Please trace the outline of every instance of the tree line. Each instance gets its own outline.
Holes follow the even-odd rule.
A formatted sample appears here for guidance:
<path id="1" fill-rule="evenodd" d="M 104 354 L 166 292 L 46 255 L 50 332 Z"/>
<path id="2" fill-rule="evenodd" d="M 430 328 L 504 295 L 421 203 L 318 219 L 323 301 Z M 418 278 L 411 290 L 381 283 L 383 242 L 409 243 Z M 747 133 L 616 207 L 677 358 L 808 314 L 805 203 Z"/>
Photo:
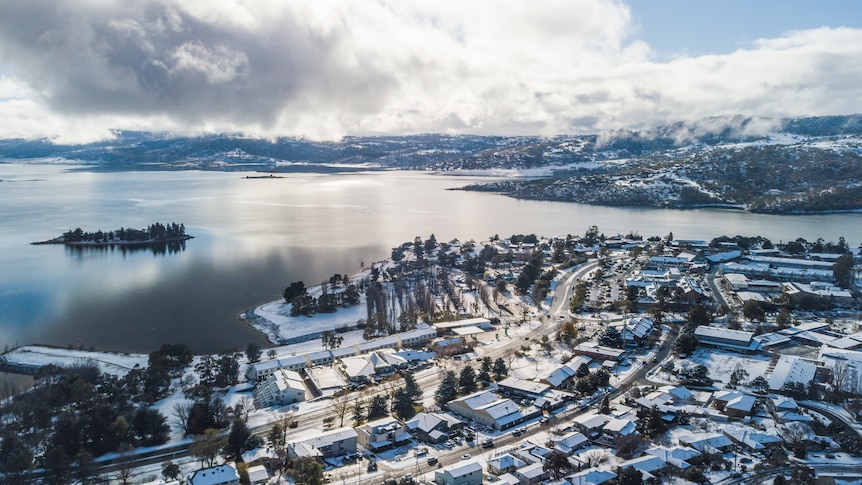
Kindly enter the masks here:
<path id="1" fill-rule="evenodd" d="M 143 229 L 121 228 L 114 231 L 105 232 L 101 230 L 93 232 L 83 231 L 80 227 L 63 233 L 62 238 L 64 243 L 113 243 L 180 240 L 187 238 L 184 224 L 169 223 L 169 224 L 154 223 Z"/>

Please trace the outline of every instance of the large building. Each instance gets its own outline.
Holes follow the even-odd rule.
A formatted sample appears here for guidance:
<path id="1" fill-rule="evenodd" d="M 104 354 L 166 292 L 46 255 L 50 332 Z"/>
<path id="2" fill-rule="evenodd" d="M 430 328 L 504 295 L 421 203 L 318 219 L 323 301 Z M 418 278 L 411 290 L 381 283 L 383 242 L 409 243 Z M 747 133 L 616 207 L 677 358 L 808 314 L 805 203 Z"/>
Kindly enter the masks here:
<path id="1" fill-rule="evenodd" d="M 696 328 L 694 334 L 700 344 L 740 351 L 754 351 L 759 350 L 761 343 L 754 339 L 754 334 L 751 332 L 701 325 Z"/>
<path id="2" fill-rule="evenodd" d="M 305 400 L 306 396 L 306 389 L 301 377 L 297 372 L 283 369 L 279 369 L 272 374 L 262 382 L 256 386 L 253 392 L 255 406 L 259 409 L 267 407 L 297 403 Z"/>
<path id="3" fill-rule="evenodd" d="M 518 405 L 510 399 L 501 399 L 489 391 L 480 391 L 449 402 L 447 406 L 454 413 L 483 425 L 499 430 L 508 429 L 522 422 L 524 418 Z"/>

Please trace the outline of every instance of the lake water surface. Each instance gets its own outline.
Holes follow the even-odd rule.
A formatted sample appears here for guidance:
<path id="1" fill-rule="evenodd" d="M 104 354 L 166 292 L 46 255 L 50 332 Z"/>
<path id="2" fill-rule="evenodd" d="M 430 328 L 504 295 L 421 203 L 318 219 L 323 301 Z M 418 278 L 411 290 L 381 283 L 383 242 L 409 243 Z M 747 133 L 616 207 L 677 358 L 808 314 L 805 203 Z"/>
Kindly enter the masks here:
<path id="1" fill-rule="evenodd" d="M 283 178 L 245 179 L 246 173 L 185 171 L 157 172 L 92 172 L 68 165 L 0 164 L 0 346 L 35 343 L 146 353 L 164 342 L 184 342 L 198 352 L 216 352 L 232 347 L 243 349 L 250 341 L 265 345 L 265 340 L 237 317 L 249 307 L 278 298 L 286 284 L 301 279 L 311 286 L 335 273 L 349 273 L 388 256 L 392 247 L 432 233 L 441 241 L 474 239 L 532 233 L 547 236 L 583 233 L 593 223 L 607 235 L 635 231 L 646 237 L 655 235 L 708 240 L 718 235 L 764 235 L 776 241 L 798 238 L 836 240 L 842 235 L 854 247 L 862 241 L 862 214 L 786 216 L 752 214 L 731 210 L 680 210 L 601 207 L 569 203 L 521 201 L 494 194 L 447 190 L 482 179 L 411 172 L 379 172 L 332 174 L 285 174 Z M 50 239 L 72 228 L 112 230 L 123 227 L 142 228 L 154 222 L 183 222 L 192 238 L 181 253 L 154 255 L 151 251 L 89 250 L 77 251 L 54 245 L 32 246 L 29 242 Z"/>

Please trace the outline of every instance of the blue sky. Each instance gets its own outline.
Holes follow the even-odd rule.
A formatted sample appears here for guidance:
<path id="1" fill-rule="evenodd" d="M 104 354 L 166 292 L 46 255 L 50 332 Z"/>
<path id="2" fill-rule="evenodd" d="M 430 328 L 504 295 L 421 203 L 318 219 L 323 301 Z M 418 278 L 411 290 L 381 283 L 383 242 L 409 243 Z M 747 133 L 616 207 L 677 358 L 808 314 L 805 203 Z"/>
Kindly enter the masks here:
<path id="1" fill-rule="evenodd" d="M 648 43 L 660 58 L 666 59 L 681 55 L 693 56 L 711 54 L 727 54 L 741 48 L 749 47 L 756 39 L 777 37 L 789 31 L 830 27 L 862 28 L 862 2 L 849 0 L 806 1 L 797 0 L 628 0 L 638 32 L 636 36 Z"/>
<path id="2" fill-rule="evenodd" d="M 349 135 L 435 133 L 551 136 L 650 127 L 658 124 L 736 114 L 764 118 L 862 113 L 862 3 L 849 1 L 749 0 L 702 1 L 662 0 L 382 0 L 370 2 L 347 0 L 137 0 L 58 0 L 50 4 L 28 0 L 0 1 L 0 132 L 0 137 L 46 137 L 59 142 L 83 142 L 111 138 L 113 129 L 198 133 L 235 132 L 264 137 L 291 136 L 330 140 Z"/>

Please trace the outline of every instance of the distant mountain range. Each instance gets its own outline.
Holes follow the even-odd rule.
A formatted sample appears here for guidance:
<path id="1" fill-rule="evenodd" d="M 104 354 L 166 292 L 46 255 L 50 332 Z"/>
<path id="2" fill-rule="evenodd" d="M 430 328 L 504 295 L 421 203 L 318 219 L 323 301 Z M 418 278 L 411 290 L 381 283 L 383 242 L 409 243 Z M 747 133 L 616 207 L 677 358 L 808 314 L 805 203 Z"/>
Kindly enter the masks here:
<path id="1" fill-rule="evenodd" d="M 270 173 L 305 171 L 328 172 L 355 170 L 426 170 L 453 174 L 502 176 L 501 181 L 464 187 L 469 190 L 492 191 L 523 199 L 566 201 L 605 205 L 671 207 L 681 208 L 711 206 L 733 207 L 753 211 L 790 213 L 862 210 L 862 115 L 782 119 L 734 116 L 675 123 L 641 131 L 620 130 L 591 135 L 558 136 L 553 138 L 440 135 L 345 137 L 341 142 L 318 142 L 288 138 L 268 140 L 229 135 L 186 137 L 136 132 L 117 132 L 114 140 L 83 145 L 56 145 L 47 140 L 0 139 L 0 161 L 24 161 L 47 162 L 53 159 L 75 160 L 86 164 L 89 170 L 181 170 L 258 171 Z"/>

